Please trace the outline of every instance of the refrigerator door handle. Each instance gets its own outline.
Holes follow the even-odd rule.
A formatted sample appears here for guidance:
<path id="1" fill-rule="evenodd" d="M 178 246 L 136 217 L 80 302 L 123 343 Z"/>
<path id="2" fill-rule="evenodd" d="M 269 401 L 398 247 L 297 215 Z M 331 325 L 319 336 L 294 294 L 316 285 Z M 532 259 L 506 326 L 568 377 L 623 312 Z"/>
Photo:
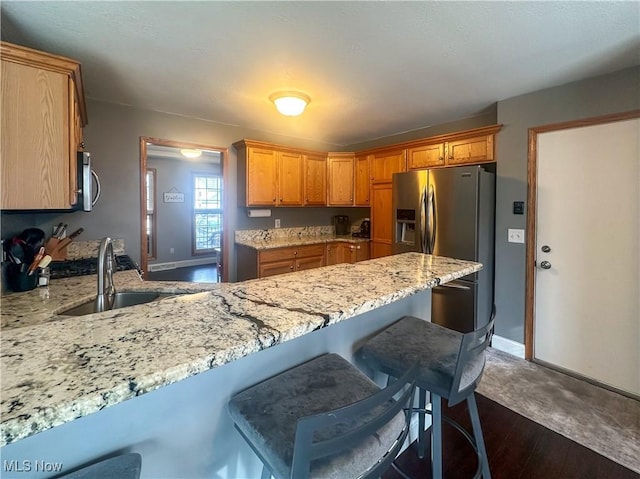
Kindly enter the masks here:
<path id="1" fill-rule="evenodd" d="M 428 251 L 427 232 L 426 226 L 427 222 L 427 197 L 426 186 L 422 191 L 420 201 L 420 244 L 422 253 L 431 253 Z"/>
<path id="2" fill-rule="evenodd" d="M 445 283 L 446 284 L 441 284 L 438 286 L 442 287 L 454 289 L 464 290 L 468 290 L 472 289 L 468 286 L 461 285 L 457 284 Z"/>
<path id="3" fill-rule="evenodd" d="M 436 216 L 435 193 L 433 185 L 429 185 L 428 202 L 429 229 L 429 253 L 433 253 L 435 245 L 436 233 Z"/>

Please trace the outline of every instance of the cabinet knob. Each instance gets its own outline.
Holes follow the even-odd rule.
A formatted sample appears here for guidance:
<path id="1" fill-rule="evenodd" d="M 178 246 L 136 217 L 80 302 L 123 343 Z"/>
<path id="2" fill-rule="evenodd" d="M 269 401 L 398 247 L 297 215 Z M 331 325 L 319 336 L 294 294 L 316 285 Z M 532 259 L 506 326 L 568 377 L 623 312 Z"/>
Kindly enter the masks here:
<path id="1" fill-rule="evenodd" d="M 290 270 L 293 270 L 294 268 L 292 264 L 290 267 Z"/>
<path id="2" fill-rule="evenodd" d="M 276 202 L 276 198 L 273 198 L 272 202 L 275 203 Z"/>
<path id="3" fill-rule="evenodd" d="M 283 200 L 282 196 L 280 199 L 280 202 L 284 201 Z"/>
<path id="4" fill-rule="evenodd" d="M 444 161 L 444 157 L 440 156 L 442 157 L 439 157 L 440 162 L 441 161 Z"/>
<path id="5" fill-rule="evenodd" d="M 297 268 L 298 269 L 300 269 L 300 265 L 298 263 Z"/>
<path id="6" fill-rule="evenodd" d="M 292 254 L 297 255 L 297 251 L 293 251 L 295 252 Z"/>

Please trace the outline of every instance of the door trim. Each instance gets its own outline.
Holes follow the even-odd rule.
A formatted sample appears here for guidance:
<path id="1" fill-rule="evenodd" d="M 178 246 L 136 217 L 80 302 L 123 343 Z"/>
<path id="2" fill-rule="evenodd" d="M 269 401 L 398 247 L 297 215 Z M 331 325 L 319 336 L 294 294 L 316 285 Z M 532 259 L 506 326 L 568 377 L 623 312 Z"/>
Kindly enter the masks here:
<path id="1" fill-rule="evenodd" d="M 537 149 L 538 135 L 542 133 L 595 125 L 640 118 L 640 110 L 633 110 L 625 112 L 606 115 L 571 121 L 533 127 L 528 130 L 527 197 L 526 243 L 525 273 L 525 359 L 533 361 L 534 353 L 534 327 L 535 305 L 535 276 L 536 268 L 535 264 L 536 252 L 537 189 L 537 166 L 538 154 Z"/>

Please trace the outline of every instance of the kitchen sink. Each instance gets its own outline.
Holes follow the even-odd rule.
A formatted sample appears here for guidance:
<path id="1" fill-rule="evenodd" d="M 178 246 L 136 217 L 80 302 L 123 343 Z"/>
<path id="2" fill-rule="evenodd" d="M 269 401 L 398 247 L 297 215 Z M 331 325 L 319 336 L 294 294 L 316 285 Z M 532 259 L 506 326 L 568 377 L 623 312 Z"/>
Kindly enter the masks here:
<path id="1" fill-rule="evenodd" d="M 171 296 L 176 296 L 172 293 L 164 293 L 149 291 L 143 292 L 116 292 L 115 294 L 113 306 L 110 310 L 118 309 L 136 305 L 148 303 L 154 301 Z M 81 316 L 98 312 L 97 304 L 96 300 L 92 300 L 59 313 L 59 315 L 64 315 Z"/>

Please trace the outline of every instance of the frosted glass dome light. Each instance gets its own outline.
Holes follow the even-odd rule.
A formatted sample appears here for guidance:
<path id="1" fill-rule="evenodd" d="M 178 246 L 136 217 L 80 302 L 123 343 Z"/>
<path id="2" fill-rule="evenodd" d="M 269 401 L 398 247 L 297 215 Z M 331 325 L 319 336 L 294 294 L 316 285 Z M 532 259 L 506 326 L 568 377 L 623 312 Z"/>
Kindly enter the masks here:
<path id="1" fill-rule="evenodd" d="M 278 111 L 282 114 L 288 116 L 297 116 L 302 114 L 310 100 L 310 99 L 307 95 L 300 93 L 287 91 L 289 92 L 282 92 L 276 93 L 270 96 L 270 100 L 274 103 Z"/>

